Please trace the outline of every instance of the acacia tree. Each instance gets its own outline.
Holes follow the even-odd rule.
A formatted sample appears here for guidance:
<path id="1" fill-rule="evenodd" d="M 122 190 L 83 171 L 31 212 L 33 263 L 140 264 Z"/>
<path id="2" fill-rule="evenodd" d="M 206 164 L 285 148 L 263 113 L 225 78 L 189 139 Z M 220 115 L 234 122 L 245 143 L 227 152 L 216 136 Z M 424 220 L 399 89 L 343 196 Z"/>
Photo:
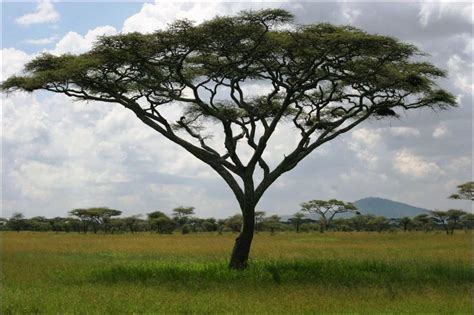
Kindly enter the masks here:
<path id="1" fill-rule="evenodd" d="M 312 200 L 301 204 L 301 211 L 309 213 L 317 214 L 320 218 L 320 231 L 324 232 L 330 224 L 333 219 L 335 215 L 348 212 L 352 212 L 357 210 L 356 206 L 351 202 L 346 203 L 342 201 L 333 199 L 327 201 L 323 200 Z"/>
<path id="2" fill-rule="evenodd" d="M 23 214 L 19 212 L 15 212 L 8 221 L 7 226 L 12 230 L 19 232 L 26 227 L 26 219 L 25 219 Z"/>
<path id="3" fill-rule="evenodd" d="M 130 217 L 123 218 L 123 222 L 129 229 L 132 234 L 136 231 L 137 227 L 141 221 L 142 221 L 140 217 L 142 215 L 131 215 L 133 216 L 128 216 Z"/>
<path id="4" fill-rule="evenodd" d="M 189 219 L 194 213 L 194 207 L 185 207 L 182 206 L 172 209 L 173 213 L 174 214 L 172 214 L 176 221 L 181 227 L 188 223 Z"/>
<path id="5" fill-rule="evenodd" d="M 296 212 L 290 219 L 291 225 L 292 223 L 295 227 L 296 233 L 299 233 L 300 231 L 301 224 L 302 224 L 305 217 L 305 215 L 301 212 Z"/>
<path id="6" fill-rule="evenodd" d="M 111 217 L 115 216 L 119 216 L 122 212 L 118 210 L 112 209 L 105 207 L 97 207 L 93 208 L 79 209 L 74 209 L 69 212 L 69 214 L 78 218 L 82 221 L 83 225 L 83 231 L 85 235 L 91 225 L 94 233 L 97 233 L 98 226 L 103 226 L 106 231 L 107 229 L 107 225 Z"/>
<path id="7" fill-rule="evenodd" d="M 403 217 L 398 220 L 400 225 L 403 227 L 403 231 L 405 232 L 407 231 L 410 224 L 412 224 L 412 219 L 411 221 L 410 217 L 404 216 L 406 217 Z"/>
<path id="8" fill-rule="evenodd" d="M 474 201 L 474 182 L 470 181 L 472 182 L 467 182 L 463 184 L 457 186 L 458 190 L 458 192 L 449 196 L 450 199 L 454 199 L 469 200 Z"/>
<path id="9" fill-rule="evenodd" d="M 450 230 L 450 234 L 453 235 L 454 233 L 454 231 L 458 225 L 459 222 L 461 221 L 463 216 L 467 214 L 466 212 L 460 209 L 451 209 L 447 211 L 447 216 L 448 223 Z"/>
<path id="10" fill-rule="evenodd" d="M 441 223 L 441 224 L 447 235 L 449 235 L 449 228 L 448 223 L 449 225 L 448 219 L 449 221 L 449 216 L 448 212 L 440 210 L 439 210 L 430 211 L 430 212 L 433 218 L 437 223 Z"/>
<path id="11" fill-rule="evenodd" d="M 266 212 L 264 211 L 255 211 L 254 215 L 255 217 L 255 230 L 257 233 L 261 230 L 262 226 L 261 226 L 263 222 L 266 215 Z"/>
<path id="12" fill-rule="evenodd" d="M 273 235 L 274 235 L 276 230 L 280 229 L 281 227 L 281 218 L 277 215 L 272 215 L 272 216 L 265 218 L 262 223 L 264 227 L 270 230 L 272 236 Z"/>
<path id="13" fill-rule="evenodd" d="M 247 11 L 231 17 L 217 17 L 198 25 L 186 20 L 177 21 L 165 29 L 149 34 L 129 33 L 100 38 L 92 50 L 84 54 L 55 56 L 45 53 L 26 64 L 24 75 L 10 77 L 1 85 L 4 91 L 22 90 L 26 91 L 45 90 L 66 95 L 75 99 L 119 104 L 130 110 L 144 123 L 169 140 L 177 144 L 208 165 L 223 178 L 235 195 L 243 216 L 242 230 L 236 239 L 230 261 L 231 268 L 246 268 L 255 225 L 255 208 L 265 191 L 283 174 L 291 170 L 314 150 L 370 118 L 397 117 L 397 111 L 424 108 L 447 108 L 456 104 L 453 95 L 437 87 L 434 80 L 445 76 L 445 72 L 427 62 L 418 61 L 421 53 L 416 47 L 387 36 L 373 35 L 349 26 L 335 26 L 327 24 L 295 25 L 291 13 L 278 9 L 269 9 L 260 11 Z M 284 128 L 286 133 L 296 133 L 299 138 L 277 164 L 269 164 L 264 155 L 277 128 Z M 260 84 L 259 94 L 251 93 L 249 83 Z M 219 139 L 211 139 L 211 135 L 222 135 L 222 143 L 218 146 Z"/>

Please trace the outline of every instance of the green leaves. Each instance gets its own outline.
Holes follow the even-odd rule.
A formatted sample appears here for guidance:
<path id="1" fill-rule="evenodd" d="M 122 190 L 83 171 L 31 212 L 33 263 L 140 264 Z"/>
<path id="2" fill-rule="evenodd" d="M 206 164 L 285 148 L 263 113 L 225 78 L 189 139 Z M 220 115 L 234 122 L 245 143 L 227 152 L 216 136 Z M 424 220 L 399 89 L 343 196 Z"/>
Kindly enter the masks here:
<path id="1" fill-rule="evenodd" d="M 279 8 L 256 11 L 245 11 L 236 16 L 217 17 L 196 26 L 189 20 L 176 21 L 166 30 L 148 34 L 133 33 L 102 37 L 98 41 L 92 51 L 78 56 L 69 55 L 57 56 L 43 54 L 26 65 L 24 76 L 13 76 L 1 84 L 3 91 L 48 89 L 63 94 L 73 87 L 90 94 L 89 98 L 115 95 L 114 99 L 122 95 L 138 98 L 151 94 L 168 101 L 179 101 L 183 87 L 197 87 L 212 84 L 230 87 L 231 82 L 243 82 L 249 79 L 271 82 L 274 86 L 298 93 L 316 95 L 313 89 L 332 83 L 338 83 L 338 91 L 330 101 L 342 102 L 348 87 L 358 94 L 373 98 L 380 94 L 391 94 L 384 102 L 384 109 L 377 109 L 374 113 L 379 116 L 394 115 L 390 107 L 399 107 L 398 97 L 407 93 L 419 98 L 417 105 L 444 108 L 455 105 L 454 97 L 449 93 L 434 87 L 434 79 L 445 76 L 445 72 L 426 62 L 412 62 L 410 58 L 421 54 L 415 46 L 402 43 L 391 37 L 370 34 L 350 26 L 336 26 L 324 23 L 290 28 L 284 31 L 274 29 L 278 25 L 292 23 L 292 14 Z M 244 100 L 256 110 L 233 110 L 228 106 L 222 107 L 221 112 L 226 111 L 233 114 L 224 114 L 217 119 L 225 118 L 236 119 L 238 115 L 260 118 L 278 114 L 276 98 L 253 100 L 244 95 Z M 203 99 L 198 106 L 209 105 L 209 100 Z M 410 108 L 406 102 L 402 102 L 406 110 Z M 233 107 L 238 108 L 241 104 L 233 103 Z M 81 98 L 88 99 L 82 92 Z M 206 111 L 207 116 L 213 112 Z"/>
<path id="2" fill-rule="evenodd" d="M 451 199 L 459 199 L 470 200 L 474 200 L 474 182 L 470 181 L 457 186 L 458 190 L 458 193 L 454 194 L 449 197 Z"/>

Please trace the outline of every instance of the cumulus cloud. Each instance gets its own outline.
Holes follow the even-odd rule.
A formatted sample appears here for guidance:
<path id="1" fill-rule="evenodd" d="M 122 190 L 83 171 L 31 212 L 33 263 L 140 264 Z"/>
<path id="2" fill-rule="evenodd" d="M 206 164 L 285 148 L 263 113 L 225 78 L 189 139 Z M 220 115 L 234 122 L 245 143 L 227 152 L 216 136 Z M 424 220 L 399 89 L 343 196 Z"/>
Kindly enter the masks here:
<path id="1" fill-rule="evenodd" d="M 1 70 L 1 79 L 2 81 L 7 78 L 15 74 L 19 74 L 22 70 L 24 66 L 32 57 L 28 54 L 20 50 L 13 48 L 3 48 L 1 51 L 1 58 L 0 62 Z"/>
<path id="2" fill-rule="evenodd" d="M 158 1 L 154 3 L 145 3 L 139 12 L 126 19 L 123 26 L 123 32 L 136 32 L 148 33 L 165 28 L 170 23 L 177 19 L 190 19 L 199 23 L 214 16 L 219 11 L 218 7 L 225 8 L 223 5 L 216 2 L 210 3 L 181 3 Z"/>
<path id="3" fill-rule="evenodd" d="M 376 152 L 376 149 L 380 142 L 382 138 L 381 132 L 373 129 L 361 128 L 356 130 L 351 133 L 351 138 L 348 140 L 349 148 L 356 154 L 357 158 L 366 163 L 366 167 L 370 169 L 374 169 L 377 167 L 377 163 L 379 159 Z"/>
<path id="4" fill-rule="evenodd" d="M 420 20 L 419 21 L 422 26 L 426 27 L 428 24 L 441 19 L 445 17 L 454 17 L 463 19 L 471 23 L 473 22 L 472 8 L 472 4 L 468 2 L 463 3 L 458 1 L 452 0 L 445 0 L 443 1 L 423 1 L 420 6 L 419 15 Z"/>
<path id="5" fill-rule="evenodd" d="M 169 24 L 178 19 L 188 19 L 200 23 L 217 15 L 228 15 L 237 13 L 242 10 L 251 9 L 259 9 L 269 7 L 279 7 L 285 5 L 297 10 L 302 7 L 300 5 L 286 3 L 289 1 L 279 1 L 275 2 L 267 1 L 254 2 L 250 1 L 244 2 L 216 1 L 202 2 L 198 1 L 180 2 L 156 0 L 154 3 L 145 3 L 139 12 L 126 19 L 123 25 L 123 32 L 135 32 L 149 33 L 164 28 Z"/>
<path id="6" fill-rule="evenodd" d="M 352 139 L 353 139 L 359 142 L 372 149 L 378 144 L 381 138 L 381 135 L 375 130 L 373 130 L 365 128 L 361 128 L 352 132 Z"/>
<path id="7" fill-rule="evenodd" d="M 117 31 L 114 27 L 106 25 L 107 26 L 101 26 L 94 29 L 88 31 L 84 36 L 79 34 L 75 32 L 69 32 L 60 40 L 58 42 L 55 47 L 50 53 L 57 55 L 68 53 L 75 54 L 79 54 L 87 51 L 91 49 L 94 43 L 98 37 L 103 36 L 113 35 L 117 33 Z"/>
<path id="8" fill-rule="evenodd" d="M 408 177 L 415 178 L 421 178 L 431 176 L 436 176 L 440 175 L 444 173 L 441 169 L 436 163 L 427 161 L 421 157 L 416 155 L 405 149 L 403 149 L 397 152 L 396 151 L 393 161 L 395 169 L 402 174 Z"/>
<path id="9" fill-rule="evenodd" d="M 467 61 L 462 58 L 457 54 L 450 56 L 447 62 L 448 67 L 450 76 L 454 78 L 454 83 L 456 88 L 457 88 L 462 92 L 466 94 L 472 94 L 474 86 L 472 80 L 472 61 Z"/>
<path id="10" fill-rule="evenodd" d="M 34 12 L 22 16 L 16 19 L 16 22 L 21 25 L 27 26 L 33 24 L 52 23 L 58 21 L 60 17 L 59 13 L 56 11 L 53 5 L 50 0 L 40 0 Z"/>
<path id="11" fill-rule="evenodd" d="M 413 127 L 391 127 L 393 128 L 389 128 L 389 133 L 395 136 L 402 137 L 420 137 L 421 135 L 420 131 L 417 129 Z"/>
<path id="12" fill-rule="evenodd" d="M 433 137 L 437 139 L 443 138 L 449 135 L 449 133 L 450 133 L 448 129 L 444 124 L 441 124 L 435 128 L 432 134 Z"/>
<path id="13" fill-rule="evenodd" d="M 346 21 L 346 23 L 352 24 L 356 22 L 357 19 L 361 14 L 362 13 L 360 9 L 354 8 L 350 3 L 346 3 L 346 1 L 342 6 L 342 7 L 341 11 L 342 15 Z"/>

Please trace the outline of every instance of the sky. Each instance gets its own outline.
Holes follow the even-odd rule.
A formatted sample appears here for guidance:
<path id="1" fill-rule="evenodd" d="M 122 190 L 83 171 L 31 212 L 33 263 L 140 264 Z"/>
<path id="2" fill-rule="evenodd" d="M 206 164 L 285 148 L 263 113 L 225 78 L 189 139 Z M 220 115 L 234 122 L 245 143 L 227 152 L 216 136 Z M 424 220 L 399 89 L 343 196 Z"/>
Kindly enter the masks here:
<path id="1" fill-rule="evenodd" d="M 287 215 L 298 212 L 300 203 L 310 200 L 335 198 L 350 201 L 372 196 L 386 198 L 429 209 L 471 208 L 471 202 L 446 199 L 461 183 L 472 180 L 472 135 L 473 8 L 471 2 L 295 2 L 178 2 L 170 1 L 142 2 L 44 1 L 36 2 L 2 1 L 2 81 L 11 75 L 21 73 L 24 64 L 44 51 L 57 55 L 67 53 L 78 54 L 89 50 L 98 36 L 137 31 L 145 33 L 164 28 L 175 19 L 188 18 L 198 23 L 218 15 L 231 15 L 245 9 L 283 8 L 292 12 L 299 24 L 327 22 L 340 25 L 351 25 L 372 33 L 392 36 L 416 45 L 429 55 L 425 59 L 448 71 L 448 77 L 437 83 L 457 96 L 459 107 L 449 111 L 418 110 L 405 113 L 398 119 L 367 121 L 355 129 L 320 147 L 289 173 L 284 174 L 264 195 L 257 208 L 271 214 Z M 9 217 L 14 212 L 21 212 L 27 216 L 66 216 L 70 209 L 99 206 L 105 206 L 123 211 L 125 215 L 142 214 L 157 210 L 168 212 L 178 206 L 195 206 L 196 216 L 224 218 L 239 212 L 238 204 L 227 185 L 204 164 L 138 121 L 134 115 L 118 105 L 74 101 L 64 96 L 42 92 L 1 94 L 2 110 L 2 216 Z M 275 160 L 280 160 L 292 141 L 285 130 L 278 130 L 269 148 L 268 156 Z"/>

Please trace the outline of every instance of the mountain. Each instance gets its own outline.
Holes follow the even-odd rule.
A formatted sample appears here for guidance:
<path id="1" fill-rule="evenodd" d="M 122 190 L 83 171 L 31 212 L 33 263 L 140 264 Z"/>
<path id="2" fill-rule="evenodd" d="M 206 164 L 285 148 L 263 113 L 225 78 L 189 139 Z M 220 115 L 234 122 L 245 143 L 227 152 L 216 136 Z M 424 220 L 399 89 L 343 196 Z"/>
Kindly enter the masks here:
<path id="1" fill-rule="evenodd" d="M 412 217 L 422 213 L 428 213 L 429 210 L 422 208 L 413 206 L 403 203 L 387 199 L 375 197 L 367 197 L 353 202 L 356 206 L 361 214 L 372 214 L 378 216 L 383 216 L 387 218 L 400 218 L 405 216 Z M 355 214 L 349 213 L 345 213 L 335 216 L 341 218 L 348 218 L 353 216 Z M 288 221 L 293 215 L 282 215 L 281 217 L 282 221 Z M 317 220 L 319 216 L 312 214 L 306 217 Z"/>
<path id="2" fill-rule="evenodd" d="M 353 202 L 362 214 L 372 214 L 378 216 L 384 216 L 388 218 L 398 218 L 406 216 L 411 217 L 415 216 L 422 213 L 428 213 L 428 210 L 426 209 L 413 206 L 403 203 L 381 198 L 373 197 L 368 197 Z"/>

